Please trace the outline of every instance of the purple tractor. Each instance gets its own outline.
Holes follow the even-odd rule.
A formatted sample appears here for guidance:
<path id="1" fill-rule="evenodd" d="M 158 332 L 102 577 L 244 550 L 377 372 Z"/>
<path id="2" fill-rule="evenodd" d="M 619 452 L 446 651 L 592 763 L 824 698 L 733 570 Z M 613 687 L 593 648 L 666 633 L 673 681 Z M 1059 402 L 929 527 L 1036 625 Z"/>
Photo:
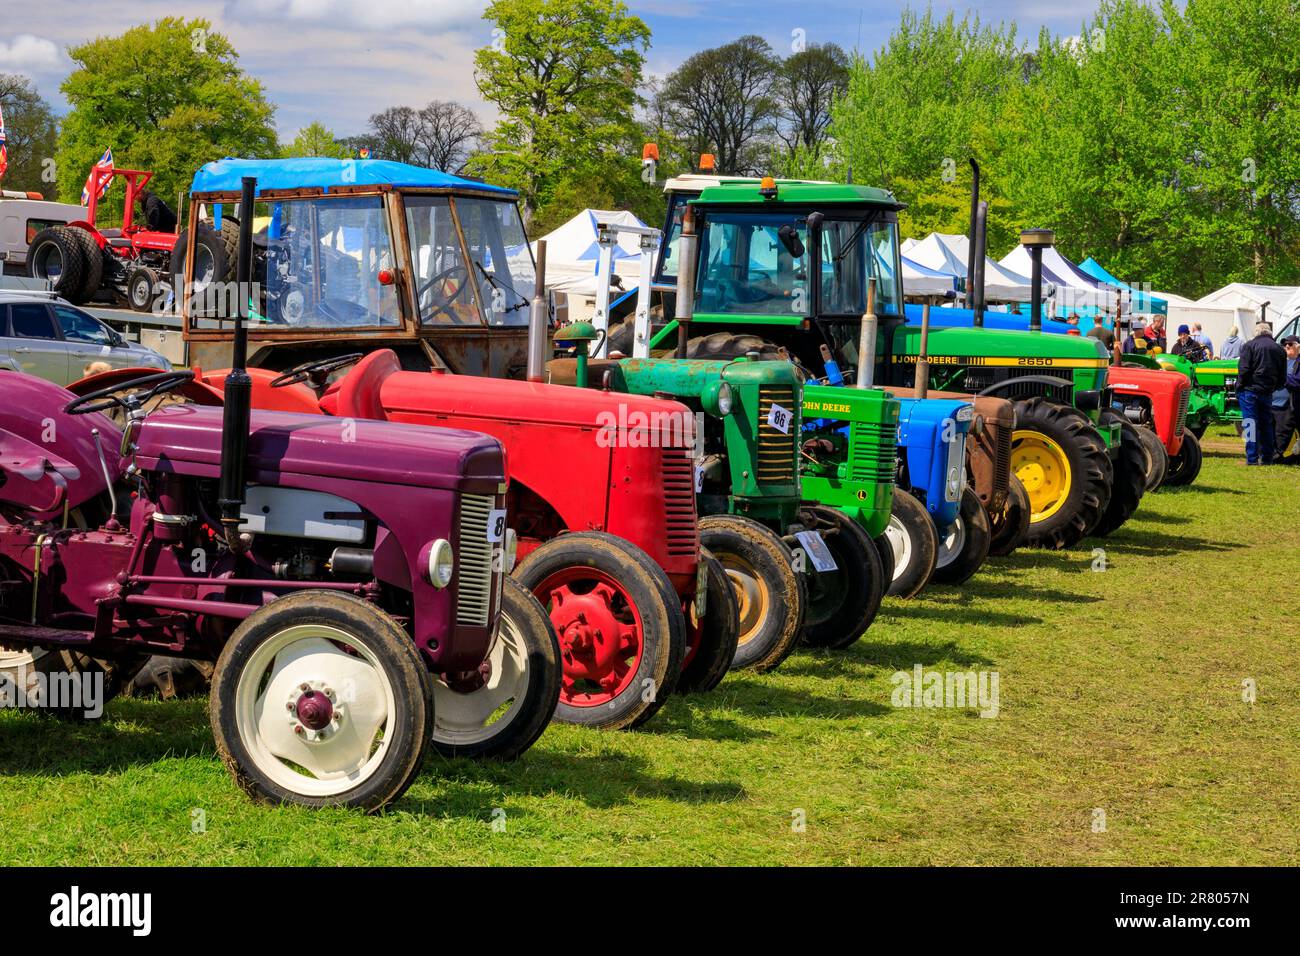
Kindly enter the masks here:
<path id="1" fill-rule="evenodd" d="M 189 372 L 152 373 L 79 398 L 49 382 L 16 373 L 0 373 L 0 693 L 54 712 L 89 709 L 88 695 L 106 701 L 151 654 L 215 661 L 209 711 L 218 751 L 239 784 L 255 798 L 314 806 L 339 805 L 376 810 L 398 798 L 415 778 L 429 743 L 446 755 L 513 758 L 539 737 L 554 712 L 560 689 L 559 646 L 546 614 L 529 592 L 510 578 L 515 536 L 504 524 L 507 479 L 503 449 L 497 440 L 469 431 L 250 410 L 237 373 L 224 409 L 180 404 L 157 406 L 160 396 L 196 387 Z"/>

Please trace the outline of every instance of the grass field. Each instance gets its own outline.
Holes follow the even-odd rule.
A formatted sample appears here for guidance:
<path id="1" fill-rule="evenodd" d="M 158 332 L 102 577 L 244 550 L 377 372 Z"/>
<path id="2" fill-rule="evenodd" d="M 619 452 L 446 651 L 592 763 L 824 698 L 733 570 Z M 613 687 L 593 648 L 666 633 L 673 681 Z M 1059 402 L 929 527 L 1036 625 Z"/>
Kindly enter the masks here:
<path id="1" fill-rule="evenodd" d="M 238 791 L 214 754 L 204 702 L 111 702 L 102 721 L 76 726 L 11 712 L 0 713 L 0 859 L 10 864 L 557 864 L 1296 864 L 1300 857 L 1300 605 L 1295 588 L 1300 547 L 1300 468 L 1245 469 L 1239 443 L 1224 431 L 1207 436 L 1206 465 L 1196 486 L 1147 496 L 1137 517 L 1110 539 L 1070 553 L 1024 553 L 992 562 L 962 590 L 936 588 L 912 603 L 889 600 L 869 634 L 846 653 L 797 653 L 774 675 L 733 674 L 710 696 L 674 699 L 648 727 L 637 733 L 603 733 L 556 726 L 515 766 L 485 766 L 432 758 L 409 794 L 384 817 L 256 806 Z M 968 709 L 899 709 L 891 706 L 891 675 L 920 665 L 936 671 L 997 671 L 1000 714 L 984 720 Z M 1094 571 L 1094 545 L 1104 546 L 1106 570 Z M 1258 688 L 1254 704 L 1242 700 L 1247 679 Z M 200 809 L 207 828 L 192 832 Z"/>

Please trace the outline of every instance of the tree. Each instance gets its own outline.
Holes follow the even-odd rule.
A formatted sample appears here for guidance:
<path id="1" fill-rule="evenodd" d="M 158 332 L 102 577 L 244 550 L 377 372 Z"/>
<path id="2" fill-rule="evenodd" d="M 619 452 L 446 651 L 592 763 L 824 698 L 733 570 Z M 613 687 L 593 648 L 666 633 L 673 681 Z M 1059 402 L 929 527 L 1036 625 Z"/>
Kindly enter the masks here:
<path id="1" fill-rule="evenodd" d="M 283 157 L 318 157 L 344 159 L 356 155 L 319 121 L 314 121 L 299 130 L 294 140 L 283 149 Z"/>
<path id="2" fill-rule="evenodd" d="M 765 40 L 750 34 L 726 45 L 696 53 L 665 79 L 660 95 L 671 126 L 694 152 L 714 152 L 718 172 L 725 174 L 747 174 L 761 172 L 763 153 L 781 113 L 774 91 L 775 79 L 782 65 Z"/>
<path id="3" fill-rule="evenodd" d="M 815 154 L 819 152 L 831 121 L 831 107 L 836 97 L 842 95 L 848 84 L 849 59 L 844 50 L 836 44 L 812 45 L 788 57 L 782 64 L 775 85 L 775 92 L 782 109 L 782 122 L 777 132 L 791 156 L 801 147 Z"/>
<path id="4" fill-rule="evenodd" d="M 420 128 L 417 139 L 424 164 L 433 169 L 454 173 L 466 162 L 483 132 L 482 125 L 473 111 L 455 102 L 434 100 L 419 111 Z"/>
<path id="5" fill-rule="evenodd" d="M 78 201 L 87 173 L 107 147 L 113 149 L 116 166 L 153 170 L 150 188 L 163 197 L 174 197 L 187 188 L 199 165 L 228 156 L 270 158 L 280 152 L 272 124 L 274 108 L 266 101 L 262 85 L 239 68 L 237 54 L 227 38 L 213 31 L 205 19 L 163 18 L 151 25 L 137 26 L 116 37 L 101 37 L 68 50 L 76 67 L 61 86 L 70 106 L 58 139 L 59 194 L 64 201 Z"/>
<path id="6" fill-rule="evenodd" d="M 373 135 L 372 150 L 375 158 L 410 164 L 417 161 L 420 149 L 419 144 L 421 125 L 419 112 L 410 107 L 398 106 L 388 108 L 370 117 L 369 124 Z"/>
<path id="7" fill-rule="evenodd" d="M 473 158 L 473 168 L 493 181 L 518 188 L 526 222 L 562 179 L 578 170 L 598 170 L 610 158 L 626 157 L 640 135 L 632 116 L 651 31 L 618 0 L 493 0 L 483 16 L 497 25 L 494 44 L 475 53 L 476 82 L 482 95 L 497 106 L 502 116 L 496 127 L 484 137 L 485 149 Z"/>
<path id="8" fill-rule="evenodd" d="M 57 133 L 57 123 L 48 103 L 40 96 L 34 84 L 25 76 L 0 73 L 0 112 L 4 117 L 7 142 L 8 170 L 0 180 L 0 188 L 18 191 L 37 191 L 53 198 L 57 193 L 54 158 Z"/>

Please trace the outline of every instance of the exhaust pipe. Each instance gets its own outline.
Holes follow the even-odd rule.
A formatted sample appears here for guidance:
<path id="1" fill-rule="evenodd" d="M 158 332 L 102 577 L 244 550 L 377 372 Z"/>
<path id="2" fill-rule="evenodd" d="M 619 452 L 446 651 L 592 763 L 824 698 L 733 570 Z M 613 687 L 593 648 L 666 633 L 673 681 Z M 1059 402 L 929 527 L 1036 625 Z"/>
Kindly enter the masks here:
<path id="1" fill-rule="evenodd" d="M 975 254 L 980 187 L 980 172 L 979 165 L 975 158 L 971 157 L 968 161 L 972 169 L 972 180 L 970 210 L 970 221 L 968 241 L 967 284 L 965 304 L 967 308 L 973 308 L 972 300 L 975 265 L 977 261 Z"/>
<path id="2" fill-rule="evenodd" d="M 695 230 L 695 216 L 693 208 L 688 204 L 684 210 L 678 248 L 678 272 L 675 299 L 674 317 L 678 325 L 678 338 L 675 355 L 679 359 L 685 359 L 687 355 L 691 321 L 696 288 L 696 260 L 698 249 L 698 237 Z"/>
<path id="3" fill-rule="evenodd" d="M 974 264 L 973 272 L 968 272 L 968 285 L 973 284 L 974 305 L 973 310 L 973 326 L 978 328 L 984 326 L 985 300 L 985 272 L 987 229 L 988 203 L 981 201 L 978 205 L 976 218 L 975 241 L 971 247 Z"/>
<path id="4" fill-rule="evenodd" d="M 921 400 L 926 399 L 928 393 L 929 375 L 928 350 L 928 337 L 930 326 L 930 316 L 931 304 L 927 300 L 923 305 L 921 335 L 921 339 L 915 376 L 915 398 Z"/>
<path id="5" fill-rule="evenodd" d="M 219 484 L 219 500 L 220 518 L 228 545 L 233 552 L 240 553 L 244 550 L 240 537 L 241 507 L 245 500 L 246 478 L 245 471 L 251 415 L 251 379 L 246 371 L 247 351 L 247 330 L 243 321 L 250 312 L 252 241 L 252 231 L 257 178 L 243 176 L 242 181 L 236 276 L 238 301 L 234 322 L 232 367 L 224 383 L 224 400 L 221 466 Z"/>
<path id="6" fill-rule="evenodd" d="M 867 308 L 861 319 L 861 330 L 859 343 L 856 382 L 857 388 L 871 388 L 874 384 L 875 355 L 878 329 L 878 318 L 875 311 L 876 293 L 876 278 L 872 277 L 868 279 L 867 298 Z"/>
<path id="7" fill-rule="evenodd" d="M 530 305 L 526 376 L 529 382 L 543 382 L 545 373 L 545 357 L 549 312 L 545 283 L 546 256 L 547 244 L 544 239 L 538 241 L 536 274 L 534 296 Z M 585 381 L 578 384 L 585 386 Z"/>
<path id="8" fill-rule="evenodd" d="M 1024 229 L 1020 234 L 1020 242 L 1029 252 L 1032 261 L 1031 280 L 1031 306 L 1029 331 L 1038 332 L 1042 327 L 1042 258 L 1043 250 L 1054 246 L 1054 230 L 1041 228 Z"/>

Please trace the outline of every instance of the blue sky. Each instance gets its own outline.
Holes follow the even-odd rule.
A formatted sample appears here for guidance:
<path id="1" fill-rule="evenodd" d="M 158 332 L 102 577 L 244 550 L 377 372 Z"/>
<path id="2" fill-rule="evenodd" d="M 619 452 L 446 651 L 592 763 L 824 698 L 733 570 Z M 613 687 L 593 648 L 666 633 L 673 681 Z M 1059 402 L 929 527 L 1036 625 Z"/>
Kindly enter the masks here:
<path id="1" fill-rule="evenodd" d="M 48 0 L 24 4 L 8 0 L 0 26 L 0 71 L 28 74 L 60 112 L 65 106 L 57 87 L 72 67 L 65 48 L 95 36 L 116 34 L 133 25 L 164 16 L 205 17 L 235 42 L 244 68 L 264 82 L 270 100 L 278 106 L 276 123 L 283 138 L 291 138 L 299 127 L 318 119 L 342 135 L 361 131 L 369 114 L 391 105 L 419 106 L 434 98 L 458 100 L 490 119 L 493 111 L 481 100 L 472 78 L 473 50 L 491 42 L 491 25 L 480 17 L 487 0 L 136 0 L 124 5 L 88 4 L 83 0 Z M 834 41 L 847 48 L 878 49 L 898 21 L 903 4 L 841 0 L 756 3 L 752 0 L 626 0 L 631 9 L 645 20 L 654 34 L 646 65 L 651 73 L 664 75 L 694 51 L 727 42 L 744 33 L 759 33 L 781 53 L 789 52 L 794 31 L 801 30 L 808 43 Z M 1071 4 L 1004 0 L 977 5 L 985 22 L 1014 21 L 1022 35 L 1033 38 L 1044 25 L 1057 34 L 1073 35 L 1098 6 L 1094 0 Z M 964 12 L 974 5 L 935 3 L 935 10 Z"/>

